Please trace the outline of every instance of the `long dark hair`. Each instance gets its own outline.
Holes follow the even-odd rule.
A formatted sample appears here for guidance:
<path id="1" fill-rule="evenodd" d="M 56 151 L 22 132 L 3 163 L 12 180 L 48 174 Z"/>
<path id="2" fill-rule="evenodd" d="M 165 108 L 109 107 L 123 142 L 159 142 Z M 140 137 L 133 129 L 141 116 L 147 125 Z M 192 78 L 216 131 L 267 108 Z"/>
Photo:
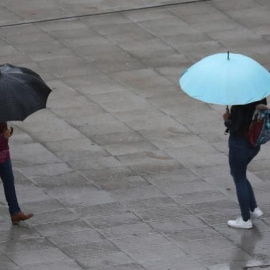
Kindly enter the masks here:
<path id="1" fill-rule="evenodd" d="M 0 122 L 0 133 L 3 133 L 7 128 L 7 122 Z"/>
<path id="2" fill-rule="evenodd" d="M 239 135 L 243 135 L 247 132 L 253 117 L 253 115 L 256 109 L 256 106 L 260 104 L 267 104 L 267 102 L 266 98 L 262 99 L 262 100 L 243 105 L 235 105 L 231 107 L 231 115 L 233 123 L 233 125 L 235 128 L 234 132 L 238 133 Z M 237 117 L 238 116 L 236 115 L 240 113 L 240 111 L 243 117 L 241 120 L 241 123 L 235 123 Z"/>

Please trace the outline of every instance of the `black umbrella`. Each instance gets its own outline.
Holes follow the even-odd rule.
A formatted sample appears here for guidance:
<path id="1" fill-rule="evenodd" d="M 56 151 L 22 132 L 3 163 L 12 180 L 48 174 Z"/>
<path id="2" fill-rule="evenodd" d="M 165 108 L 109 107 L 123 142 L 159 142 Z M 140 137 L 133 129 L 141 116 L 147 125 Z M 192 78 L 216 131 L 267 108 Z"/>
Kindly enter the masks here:
<path id="1" fill-rule="evenodd" d="M 12 121 L 22 121 L 31 114 L 46 107 L 46 103 L 51 90 L 41 78 L 38 74 L 31 70 L 23 67 L 17 67 L 9 64 L 5 64 L 0 66 L 0 122 Z"/>

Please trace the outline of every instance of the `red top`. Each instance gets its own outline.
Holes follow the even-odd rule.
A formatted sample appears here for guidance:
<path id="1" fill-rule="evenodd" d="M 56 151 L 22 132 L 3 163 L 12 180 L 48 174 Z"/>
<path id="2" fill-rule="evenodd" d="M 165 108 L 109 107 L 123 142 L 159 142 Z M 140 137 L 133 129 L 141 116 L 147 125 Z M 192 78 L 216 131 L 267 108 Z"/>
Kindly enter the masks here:
<path id="1" fill-rule="evenodd" d="M 3 131 L 7 128 L 7 123 L 5 122 L 0 122 L 0 163 L 2 163 L 9 159 L 10 157 L 8 141 L 3 135 Z"/>

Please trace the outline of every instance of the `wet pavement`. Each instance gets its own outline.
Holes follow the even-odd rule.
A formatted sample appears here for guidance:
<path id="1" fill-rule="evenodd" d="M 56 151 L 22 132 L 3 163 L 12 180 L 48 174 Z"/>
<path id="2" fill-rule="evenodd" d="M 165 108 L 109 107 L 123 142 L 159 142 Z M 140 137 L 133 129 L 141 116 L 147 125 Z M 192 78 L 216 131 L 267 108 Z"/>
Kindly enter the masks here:
<path id="1" fill-rule="evenodd" d="M 270 69 L 270 4 L 268 0 L 217 0 L 188 3 L 193 1 L 63 0 L 0 0 L 0 62 L 28 67 L 40 73 L 54 91 L 49 97 L 48 108 L 29 117 L 23 122 L 12 122 L 15 131 L 10 143 L 19 200 L 24 211 L 35 213 L 34 218 L 18 226 L 11 226 L 2 188 L 0 186 L 0 270 L 169 270 L 209 270 L 270 269 L 270 168 L 270 144 L 266 145 L 249 167 L 248 176 L 254 187 L 259 205 L 265 214 L 262 219 L 255 221 L 254 229 L 245 231 L 227 228 L 226 221 L 239 215 L 233 183 L 229 173 L 227 153 L 227 141 L 222 120 L 223 106 L 210 105 L 192 99 L 179 90 L 178 79 L 182 72 L 194 62 L 210 54 L 229 51 L 246 54 Z"/>

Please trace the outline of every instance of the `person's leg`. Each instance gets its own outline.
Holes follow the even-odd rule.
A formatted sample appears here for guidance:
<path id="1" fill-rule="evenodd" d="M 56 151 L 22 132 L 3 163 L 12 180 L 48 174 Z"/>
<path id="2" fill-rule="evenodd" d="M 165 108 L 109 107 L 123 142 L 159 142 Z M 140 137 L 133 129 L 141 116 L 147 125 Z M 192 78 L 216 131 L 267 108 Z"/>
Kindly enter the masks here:
<path id="1" fill-rule="evenodd" d="M 233 177 L 235 183 L 237 196 L 241 212 L 241 215 L 244 221 L 246 221 L 250 219 L 250 193 L 248 187 L 248 186 L 244 177 L 234 176 Z"/>
<path id="2" fill-rule="evenodd" d="M 233 177 L 236 189 L 237 196 L 243 220 L 246 221 L 250 219 L 250 191 L 248 185 L 248 181 L 246 177 L 246 173 L 248 161 L 246 146 L 243 140 L 238 137 L 230 136 L 229 145 L 229 163 L 232 177 Z"/>
<path id="3" fill-rule="evenodd" d="M 257 209 L 257 204 L 253 189 L 249 181 L 247 179 L 247 185 L 249 197 L 249 207 L 250 211 L 252 211 L 253 212 L 256 207 Z"/>
<path id="4" fill-rule="evenodd" d="M 247 185 L 249 193 L 249 199 L 250 197 L 249 204 L 250 211 L 252 211 L 253 212 L 256 207 L 257 209 L 257 204 L 253 189 L 249 181 L 247 179 Z M 248 160 L 248 165 L 254 157 L 258 154 L 260 150 L 260 146 L 259 146 L 254 148 L 255 147 L 250 148 L 250 154 Z"/>
<path id="5" fill-rule="evenodd" d="M 34 216 L 32 215 L 34 214 L 24 214 L 19 207 L 15 189 L 14 178 L 11 162 L 11 160 L 7 160 L 6 162 L 0 164 L 0 176 L 2 180 L 4 188 L 5 195 L 9 208 L 12 224 L 17 224 L 21 221 L 24 221 Z"/>
<path id="6" fill-rule="evenodd" d="M 21 211 L 19 206 L 16 194 L 15 186 L 14 181 L 14 177 L 12 169 L 12 167 L 10 159 L 0 164 L 0 176 L 2 180 L 4 188 L 5 197 L 9 207 L 9 211 L 11 216 Z"/>

